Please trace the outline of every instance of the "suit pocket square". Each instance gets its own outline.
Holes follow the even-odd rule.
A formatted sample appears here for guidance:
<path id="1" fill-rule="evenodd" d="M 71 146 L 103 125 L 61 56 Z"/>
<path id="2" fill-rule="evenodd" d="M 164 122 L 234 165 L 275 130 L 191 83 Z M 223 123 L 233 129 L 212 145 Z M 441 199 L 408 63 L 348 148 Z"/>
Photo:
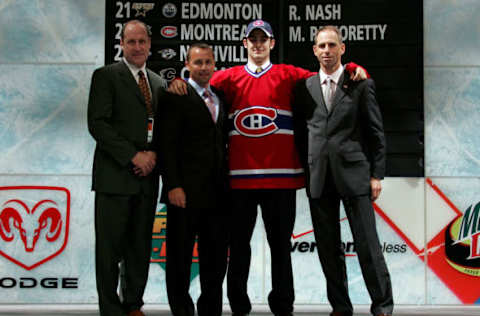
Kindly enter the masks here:
<path id="1" fill-rule="evenodd" d="M 347 152 L 349 153 L 344 153 L 343 156 L 344 160 L 351 162 L 358 161 L 366 160 L 366 157 L 364 153 L 362 152 Z"/>

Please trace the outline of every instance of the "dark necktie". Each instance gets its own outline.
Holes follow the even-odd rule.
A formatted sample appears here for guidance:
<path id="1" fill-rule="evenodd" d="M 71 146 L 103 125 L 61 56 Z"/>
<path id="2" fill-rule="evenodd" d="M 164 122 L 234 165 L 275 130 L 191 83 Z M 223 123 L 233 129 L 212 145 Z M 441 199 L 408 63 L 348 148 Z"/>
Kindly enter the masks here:
<path id="1" fill-rule="evenodd" d="M 147 82 L 143 71 L 140 70 L 138 73 L 139 77 L 139 81 L 138 84 L 142 94 L 144 97 L 146 105 L 147 113 L 149 117 L 152 117 L 154 114 L 151 101 L 151 97 Z"/>
<path id="2" fill-rule="evenodd" d="M 205 90 L 203 94 L 204 100 L 206 105 L 209 110 L 213 121 L 216 122 L 216 109 L 214 101 L 212 96 L 209 92 L 208 90 Z"/>
<path id="3" fill-rule="evenodd" d="M 329 113 L 331 111 L 334 93 L 335 84 L 332 78 L 328 77 L 324 81 L 326 85 L 325 93 L 324 97 L 326 106 Z"/>

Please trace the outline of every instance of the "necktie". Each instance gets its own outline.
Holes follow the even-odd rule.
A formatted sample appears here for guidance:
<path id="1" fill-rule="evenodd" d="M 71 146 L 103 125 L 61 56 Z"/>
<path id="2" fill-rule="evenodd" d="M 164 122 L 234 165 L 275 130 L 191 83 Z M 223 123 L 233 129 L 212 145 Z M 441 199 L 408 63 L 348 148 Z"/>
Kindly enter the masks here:
<path id="1" fill-rule="evenodd" d="M 213 121 L 216 122 L 216 109 L 214 101 L 212 96 L 209 92 L 208 90 L 205 90 L 203 94 L 204 100 L 211 115 Z"/>
<path id="2" fill-rule="evenodd" d="M 261 67 L 257 67 L 255 73 L 258 74 L 262 72 L 262 68 Z"/>
<path id="3" fill-rule="evenodd" d="M 325 93 L 324 97 L 326 106 L 329 113 L 331 111 L 334 93 L 335 83 L 334 83 L 332 78 L 328 77 L 324 81 L 326 85 Z"/>
<path id="4" fill-rule="evenodd" d="M 142 94 L 144 97 L 146 105 L 147 113 L 149 117 L 152 117 L 154 114 L 151 101 L 151 97 L 147 82 L 145 76 L 144 72 L 140 70 L 138 73 L 139 77 L 139 81 L 138 84 Z"/>

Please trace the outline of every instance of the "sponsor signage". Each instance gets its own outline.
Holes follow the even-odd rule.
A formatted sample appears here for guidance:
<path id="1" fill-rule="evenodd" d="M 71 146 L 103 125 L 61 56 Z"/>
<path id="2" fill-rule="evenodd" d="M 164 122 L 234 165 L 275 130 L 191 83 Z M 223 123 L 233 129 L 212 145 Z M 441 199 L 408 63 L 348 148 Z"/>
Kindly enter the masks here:
<path id="1" fill-rule="evenodd" d="M 453 219 L 444 226 L 427 244 L 426 258 L 425 259 L 429 267 L 446 286 L 465 304 L 478 304 L 480 301 L 480 258 L 478 241 L 480 220 L 479 216 L 480 208 L 480 201 L 475 201 L 462 212 L 453 203 L 431 179 L 427 179 L 428 186 L 442 199 L 445 206 L 450 209 Z"/>
<path id="2" fill-rule="evenodd" d="M 156 212 L 155 216 L 152 239 L 152 244 L 151 263 L 159 264 L 165 270 L 166 262 L 166 258 L 167 246 L 166 239 L 167 217 L 167 209 L 165 205 L 162 205 Z M 195 242 L 192 259 L 191 280 L 197 277 L 199 273 L 198 254 L 198 244 L 199 243 Z"/>
<path id="3" fill-rule="evenodd" d="M 70 218 L 70 193 L 68 189 L 60 187 L 40 186 L 9 186 L 0 188 L 0 255 L 12 263 L 27 270 L 31 270 L 53 259 L 63 252 L 68 242 Z"/>

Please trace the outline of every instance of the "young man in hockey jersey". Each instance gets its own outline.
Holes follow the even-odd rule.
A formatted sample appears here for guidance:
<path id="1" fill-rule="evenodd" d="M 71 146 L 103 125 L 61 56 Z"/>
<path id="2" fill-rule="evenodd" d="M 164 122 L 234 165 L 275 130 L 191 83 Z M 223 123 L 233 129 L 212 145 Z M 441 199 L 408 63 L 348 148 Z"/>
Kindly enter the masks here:
<path id="1" fill-rule="evenodd" d="M 251 255 L 250 242 L 255 225 L 258 205 L 260 205 L 271 254 L 272 289 L 267 299 L 273 315 L 288 316 L 293 313 L 294 292 L 290 249 L 290 240 L 294 225 L 296 204 L 296 190 L 304 186 L 304 175 L 294 143 L 291 105 L 293 97 L 292 92 L 296 82 L 316 74 L 307 70 L 289 65 L 270 63 L 270 53 L 276 44 L 270 23 L 257 19 L 248 25 L 243 43 L 248 52 L 248 63 L 243 66 L 237 66 L 224 70 L 215 72 L 210 82 L 212 86 L 224 92 L 227 104 L 231 105 L 227 115 L 231 121 L 231 128 L 229 132 L 229 173 L 232 199 L 231 203 L 232 223 L 230 230 L 230 256 L 227 277 L 227 292 L 233 316 L 249 315 L 252 307 L 247 292 L 247 285 Z M 185 84 L 180 79 L 172 83 L 170 90 L 181 94 Z M 358 68 L 365 76 L 362 68 L 350 63 L 346 68 L 353 72 Z"/>

